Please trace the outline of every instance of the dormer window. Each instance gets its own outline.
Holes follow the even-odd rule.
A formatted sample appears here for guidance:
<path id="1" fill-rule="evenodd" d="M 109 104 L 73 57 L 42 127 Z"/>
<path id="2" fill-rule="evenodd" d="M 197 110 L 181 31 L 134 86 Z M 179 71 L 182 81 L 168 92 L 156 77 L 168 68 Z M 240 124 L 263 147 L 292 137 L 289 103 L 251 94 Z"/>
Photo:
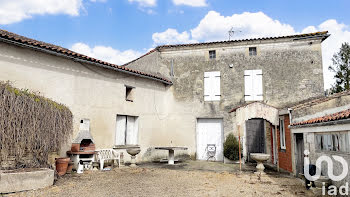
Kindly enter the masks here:
<path id="1" fill-rule="evenodd" d="M 209 59 L 215 59 L 216 57 L 216 51 L 215 50 L 211 50 L 210 52 L 209 50 Z"/>
<path id="2" fill-rule="evenodd" d="M 255 47 L 249 47 L 249 56 L 256 56 L 257 54 L 257 48 Z"/>

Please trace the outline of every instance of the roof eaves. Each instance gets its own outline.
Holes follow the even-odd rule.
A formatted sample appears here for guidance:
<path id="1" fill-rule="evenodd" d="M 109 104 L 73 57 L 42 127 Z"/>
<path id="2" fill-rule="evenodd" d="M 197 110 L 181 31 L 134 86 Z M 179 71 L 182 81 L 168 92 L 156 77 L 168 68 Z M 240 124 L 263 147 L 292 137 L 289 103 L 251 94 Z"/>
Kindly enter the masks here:
<path id="1" fill-rule="evenodd" d="M 15 45 L 47 53 L 58 56 L 64 57 L 70 59 L 74 61 L 82 62 L 92 64 L 109 69 L 115 70 L 116 71 L 121 72 L 140 77 L 158 81 L 164 83 L 168 85 L 172 85 L 171 81 L 167 79 L 150 74 L 120 66 L 113 64 L 100 60 L 78 53 L 62 47 L 47 43 L 35 40 L 28 38 L 0 29 L 0 41 L 6 42 L 6 43 Z"/>
<path id="2" fill-rule="evenodd" d="M 313 38 L 321 38 L 322 40 L 323 41 L 331 35 L 327 33 L 329 32 L 327 31 L 321 31 L 323 32 L 318 32 L 303 34 L 290 35 L 286 36 L 270 37 L 254 38 L 250 39 L 232 40 L 221 41 L 209 42 L 196 43 L 186 44 L 163 45 L 161 45 L 155 48 L 158 49 L 172 48 L 183 47 L 188 47 L 205 45 L 224 44 L 232 43 L 243 42 L 263 40 L 283 39 L 290 38 L 294 38 L 294 40 L 306 39 Z"/>

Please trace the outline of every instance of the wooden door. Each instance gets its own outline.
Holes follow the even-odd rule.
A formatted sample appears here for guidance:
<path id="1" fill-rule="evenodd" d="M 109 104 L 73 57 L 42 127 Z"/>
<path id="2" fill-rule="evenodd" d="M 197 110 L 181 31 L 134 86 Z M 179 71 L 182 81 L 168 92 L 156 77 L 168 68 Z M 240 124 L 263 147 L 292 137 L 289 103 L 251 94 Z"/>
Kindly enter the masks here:
<path id="1" fill-rule="evenodd" d="M 299 175 L 299 173 L 305 174 L 303 173 L 304 159 L 304 147 L 303 134 L 301 133 L 297 133 L 299 134 L 295 134 L 296 146 L 295 156 L 296 160 L 296 175 Z"/>
<path id="2" fill-rule="evenodd" d="M 251 119 L 247 121 L 246 122 L 246 140 L 248 157 L 248 161 L 252 161 L 250 159 L 250 153 L 265 153 L 265 145 L 264 120 L 262 119 Z"/>

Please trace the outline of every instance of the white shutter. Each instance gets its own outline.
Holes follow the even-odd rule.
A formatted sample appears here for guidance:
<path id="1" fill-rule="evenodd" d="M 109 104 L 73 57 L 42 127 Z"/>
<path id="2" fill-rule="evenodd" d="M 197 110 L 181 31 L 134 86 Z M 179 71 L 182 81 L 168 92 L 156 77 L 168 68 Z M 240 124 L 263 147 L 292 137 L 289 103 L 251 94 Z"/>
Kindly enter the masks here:
<path id="1" fill-rule="evenodd" d="M 205 72 L 204 75 L 204 101 L 215 101 L 220 100 L 221 95 L 220 94 L 220 81 L 221 77 L 220 76 L 220 72 Z"/>
<path id="2" fill-rule="evenodd" d="M 219 101 L 221 96 L 220 91 L 220 78 L 221 80 L 220 72 L 212 72 L 212 80 L 213 84 L 212 91 L 212 100 L 215 101 Z"/>
<path id="3" fill-rule="evenodd" d="M 252 101 L 254 100 L 253 83 L 253 74 L 252 70 L 245 70 L 244 73 L 244 81 L 245 85 L 244 83 L 245 95 L 245 101 Z"/>
<path id="4" fill-rule="evenodd" d="M 126 141 L 128 145 L 136 145 L 138 140 L 137 141 L 138 136 L 138 132 L 137 117 L 129 116 L 127 116 L 127 132 Z"/>
<path id="5" fill-rule="evenodd" d="M 253 70 L 253 86 L 254 100 L 258 100 L 259 101 L 263 100 L 263 93 L 262 76 L 262 70 Z"/>
<path id="6" fill-rule="evenodd" d="M 204 101 L 210 101 L 211 99 L 211 86 L 210 88 L 211 82 L 211 76 L 209 72 L 205 72 L 204 75 Z"/>
<path id="7" fill-rule="evenodd" d="M 117 115 L 116 126 L 116 133 L 115 137 L 116 137 L 115 139 L 116 145 L 125 145 L 125 139 L 126 123 L 126 116 L 121 116 Z"/>

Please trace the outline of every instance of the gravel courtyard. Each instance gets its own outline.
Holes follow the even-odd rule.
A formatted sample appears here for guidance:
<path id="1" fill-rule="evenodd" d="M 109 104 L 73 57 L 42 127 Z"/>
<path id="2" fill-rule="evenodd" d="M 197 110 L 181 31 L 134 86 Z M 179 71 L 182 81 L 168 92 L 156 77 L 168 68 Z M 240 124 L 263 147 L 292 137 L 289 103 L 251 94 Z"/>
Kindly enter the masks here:
<path id="1" fill-rule="evenodd" d="M 58 179 L 52 187 L 33 191 L 24 192 L 7 195 L 10 196 L 106 196 L 110 197 L 115 196 L 197 196 L 234 196 L 236 195 L 245 196 L 314 196 L 313 192 L 305 190 L 300 181 L 292 177 L 284 175 L 278 175 L 275 173 L 268 173 L 268 175 L 260 178 L 250 171 L 240 173 L 236 171 L 216 171 L 180 169 L 172 169 L 144 166 L 137 168 L 126 168 L 116 169 L 109 171 L 96 171 L 84 172 L 84 174 L 76 174 L 66 175 Z"/>

